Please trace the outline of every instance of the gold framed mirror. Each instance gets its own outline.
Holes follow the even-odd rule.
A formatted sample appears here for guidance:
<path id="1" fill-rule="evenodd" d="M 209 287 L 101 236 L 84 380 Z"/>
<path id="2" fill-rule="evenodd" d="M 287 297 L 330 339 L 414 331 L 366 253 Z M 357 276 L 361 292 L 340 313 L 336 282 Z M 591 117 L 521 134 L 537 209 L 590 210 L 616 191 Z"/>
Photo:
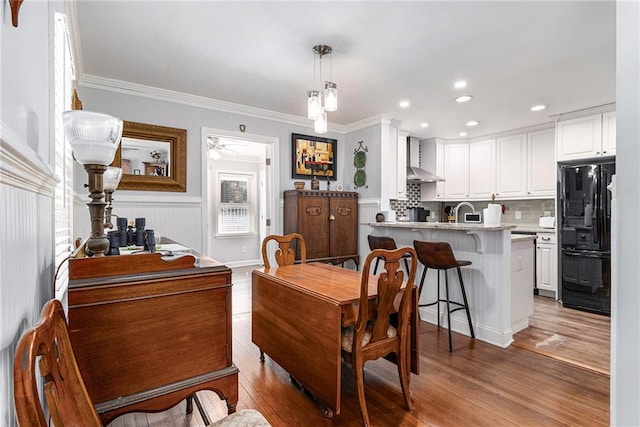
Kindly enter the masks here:
<path id="1" fill-rule="evenodd" d="M 117 190 L 162 191 L 169 192 L 186 192 L 186 151 L 187 133 L 186 129 L 181 129 L 134 122 L 124 121 L 122 139 L 112 165 L 121 167 L 124 171 Z"/>

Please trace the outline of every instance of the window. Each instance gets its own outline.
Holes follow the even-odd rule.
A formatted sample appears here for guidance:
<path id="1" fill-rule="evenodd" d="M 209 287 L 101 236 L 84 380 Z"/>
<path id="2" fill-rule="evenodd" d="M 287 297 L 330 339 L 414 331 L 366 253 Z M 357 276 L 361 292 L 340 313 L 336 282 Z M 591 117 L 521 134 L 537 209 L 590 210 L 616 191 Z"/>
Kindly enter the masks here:
<path id="1" fill-rule="evenodd" d="M 217 215 L 217 235 L 241 235 L 254 234 L 256 231 L 256 196 L 255 185 L 256 180 L 254 174 L 244 174 L 226 173 L 218 172 L 218 184 L 219 193 Z"/>
<path id="2" fill-rule="evenodd" d="M 73 189 L 73 159 L 70 145 L 65 137 L 62 120 L 62 113 L 71 108 L 72 88 L 74 77 L 66 18 L 63 14 L 56 14 L 55 21 L 55 37 L 54 41 L 55 81 L 54 122 L 55 152 L 54 169 L 59 182 L 54 190 L 55 240 L 55 266 L 60 265 L 73 250 L 72 237 Z M 57 298 L 63 299 L 67 286 L 66 264 L 58 273 L 55 292 Z"/>

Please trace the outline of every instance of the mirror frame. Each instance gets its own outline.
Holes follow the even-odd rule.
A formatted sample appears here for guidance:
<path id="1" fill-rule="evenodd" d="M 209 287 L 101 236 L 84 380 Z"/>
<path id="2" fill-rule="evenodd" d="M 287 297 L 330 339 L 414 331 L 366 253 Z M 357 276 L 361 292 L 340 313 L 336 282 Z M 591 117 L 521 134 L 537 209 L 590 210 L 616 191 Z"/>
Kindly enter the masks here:
<path id="1" fill-rule="evenodd" d="M 171 161 L 169 167 L 169 176 L 152 176 L 124 174 L 118 186 L 118 190 L 154 191 L 173 192 L 186 192 L 186 154 L 187 130 L 162 126 L 127 121 L 123 121 L 123 138 L 132 138 L 153 141 L 166 142 L 170 143 Z M 112 166 L 121 167 L 122 151 L 122 144 L 120 142 Z"/>

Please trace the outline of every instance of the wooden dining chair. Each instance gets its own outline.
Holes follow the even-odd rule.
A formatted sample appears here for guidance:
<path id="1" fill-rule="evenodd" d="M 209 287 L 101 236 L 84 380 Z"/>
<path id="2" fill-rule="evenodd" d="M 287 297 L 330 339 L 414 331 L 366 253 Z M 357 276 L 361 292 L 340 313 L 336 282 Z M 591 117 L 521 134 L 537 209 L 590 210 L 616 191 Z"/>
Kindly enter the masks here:
<path id="1" fill-rule="evenodd" d="M 300 262 L 302 263 L 306 263 L 306 246 L 303 236 L 297 233 L 293 233 L 282 236 L 278 235 L 270 235 L 264 238 L 262 245 L 262 255 L 265 268 L 271 268 L 269 261 L 267 250 L 268 243 L 272 241 L 276 241 L 278 245 L 274 255 L 278 266 L 293 265 L 296 259 L 296 249 L 292 244 L 296 239 L 299 246 Z"/>
<path id="2" fill-rule="evenodd" d="M 411 313 L 416 313 L 418 307 L 412 307 L 412 293 L 415 286 L 415 277 L 417 265 L 417 255 L 412 247 L 402 247 L 395 250 L 376 249 L 367 256 L 362 270 L 360 296 L 357 316 L 354 326 L 344 328 L 342 334 L 342 358 L 353 366 L 362 419 L 364 426 L 370 426 L 364 391 L 364 366 L 367 361 L 376 359 L 394 353 L 397 364 L 400 383 L 407 410 L 414 409 L 409 387 L 409 353 L 410 337 L 409 320 Z M 377 278 L 377 297 L 372 305 L 368 298 L 369 273 L 371 262 L 379 258 L 384 261 L 384 269 Z M 408 258 L 404 255 L 409 255 L 410 268 L 405 290 L 400 290 L 406 276 L 400 266 L 400 261 Z"/>
<path id="3" fill-rule="evenodd" d="M 17 418 L 20 426 L 48 427 L 48 423 L 45 417 L 37 386 L 37 370 L 44 381 L 44 395 L 54 426 L 78 426 L 89 427 L 102 425 L 84 384 L 74 356 L 69 338 L 63 307 L 58 300 L 53 299 L 47 302 L 42 311 L 40 322 L 26 332 L 19 340 L 14 360 L 14 398 Z"/>
<path id="4" fill-rule="evenodd" d="M 38 390 L 37 371 L 44 380 L 44 396 L 54 426 L 75 427 L 101 427 L 102 424 L 84 384 L 70 343 L 65 315 L 61 302 L 53 298 L 44 305 L 39 323 L 25 332 L 19 341 L 14 359 L 14 402 L 19 426 L 48 427 L 48 423 L 44 413 Z M 215 422 L 210 425 L 221 427 L 260 426 L 271 426 L 258 411 L 251 409 L 243 409 Z M 206 425 L 210 424 L 200 407 Z M 195 394 L 189 398 L 197 399 Z"/>

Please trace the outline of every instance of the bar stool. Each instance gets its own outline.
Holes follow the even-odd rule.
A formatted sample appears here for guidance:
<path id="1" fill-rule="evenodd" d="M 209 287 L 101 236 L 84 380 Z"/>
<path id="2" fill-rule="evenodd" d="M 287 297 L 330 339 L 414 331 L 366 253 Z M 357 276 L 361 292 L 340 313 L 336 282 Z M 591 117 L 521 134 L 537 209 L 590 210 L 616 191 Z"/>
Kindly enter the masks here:
<path id="1" fill-rule="evenodd" d="M 452 250 L 449 244 L 445 242 L 430 242 L 414 240 L 413 244 L 417 254 L 418 259 L 424 266 L 422 277 L 419 285 L 418 296 L 419 301 L 428 268 L 437 270 L 437 297 L 436 301 L 425 304 L 419 304 L 419 308 L 437 304 L 438 308 L 437 312 L 438 324 L 440 328 L 440 302 L 445 302 L 447 306 L 448 332 L 449 342 L 449 351 L 452 352 L 451 317 L 451 313 L 465 309 L 470 331 L 471 338 L 475 339 L 467 298 L 461 273 L 460 267 L 471 265 L 471 261 L 456 260 Z M 456 267 L 458 275 L 460 287 L 463 299 L 463 303 L 454 301 L 450 301 L 449 294 L 448 270 Z M 440 271 L 444 271 L 445 279 L 445 287 L 446 299 L 440 299 Z M 457 306 L 452 309 L 451 304 Z"/>
<path id="2" fill-rule="evenodd" d="M 369 247 L 371 251 L 378 249 L 392 250 L 396 250 L 397 248 L 395 241 L 393 238 L 385 236 L 378 236 L 368 235 L 368 239 Z M 407 273 L 410 272 L 408 260 L 412 257 L 409 253 L 402 256 L 405 266 Z M 376 275 L 379 261 L 381 260 L 377 257 L 374 267 L 373 275 Z"/>

